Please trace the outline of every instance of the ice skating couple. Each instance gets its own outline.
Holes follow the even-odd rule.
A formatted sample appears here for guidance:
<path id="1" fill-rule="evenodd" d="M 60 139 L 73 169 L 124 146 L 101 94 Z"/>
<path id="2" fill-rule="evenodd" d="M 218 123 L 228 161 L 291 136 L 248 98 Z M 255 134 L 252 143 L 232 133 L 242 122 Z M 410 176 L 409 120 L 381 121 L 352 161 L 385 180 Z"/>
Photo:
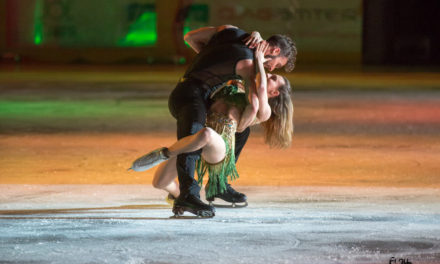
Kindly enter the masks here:
<path id="1" fill-rule="evenodd" d="M 266 143 L 275 147 L 287 147 L 291 143 L 293 131 L 293 105 L 291 99 L 291 89 L 289 81 L 285 77 L 265 72 L 284 67 L 286 71 L 291 71 L 294 67 L 297 51 L 291 39 L 283 35 L 275 35 L 264 41 L 258 32 L 248 33 L 234 26 L 226 25 L 217 27 L 205 27 L 187 33 L 184 38 L 197 54 L 185 73 L 169 97 L 169 110 L 177 122 L 177 133 L 178 141 L 170 146 L 157 149 L 133 161 L 132 170 L 142 171 L 160 164 L 154 176 L 153 187 L 165 190 L 174 201 L 172 210 L 175 215 L 181 215 L 186 211 L 202 217 L 213 217 L 216 209 L 210 204 L 205 203 L 199 198 L 204 175 L 208 174 L 209 178 L 205 187 L 207 201 L 213 201 L 216 197 L 231 203 L 246 203 L 247 198 L 245 194 L 235 191 L 227 181 L 239 177 L 235 165 L 250 133 L 250 126 L 260 124 L 263 128 Z M 198 181 L 194 178 L 195 170 L 198 175 Z M 178 183 L 174 180 L 178 176 Z"/>

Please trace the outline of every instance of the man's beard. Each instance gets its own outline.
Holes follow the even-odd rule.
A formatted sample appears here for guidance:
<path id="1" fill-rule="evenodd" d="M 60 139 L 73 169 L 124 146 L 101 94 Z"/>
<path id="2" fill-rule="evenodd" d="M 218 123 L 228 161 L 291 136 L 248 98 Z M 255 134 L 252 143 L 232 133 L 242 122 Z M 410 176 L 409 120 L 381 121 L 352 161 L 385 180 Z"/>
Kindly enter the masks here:
<path id="1" fill-rule="evenodd" d="M 276 58 L 280 56 L 269 55 L 265 55 L 264 58 L 267 59 L 275 59 Z"/>

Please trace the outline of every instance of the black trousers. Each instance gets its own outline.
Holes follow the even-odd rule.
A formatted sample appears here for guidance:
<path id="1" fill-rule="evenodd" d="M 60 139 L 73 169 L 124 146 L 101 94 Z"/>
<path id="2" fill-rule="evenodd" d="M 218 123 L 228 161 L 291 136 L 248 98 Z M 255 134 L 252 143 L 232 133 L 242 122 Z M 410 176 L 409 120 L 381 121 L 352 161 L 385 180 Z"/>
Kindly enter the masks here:
<path id="1" fill-rule="evenodd" d="M 170 95 L 168 104 L 170 112 L 177 121 L 177 138 L 179 139 L 196 133 L 202 129 L 205 125 L 207 112 L 212 102 L 209 97 L 212 91 L 206 84 L 196 80 L 186 80 L 182 82 L 179 82 Z M 181 154 L 177 156 L 177 167 L 178 177 L 181 195 L 193 194 L 200 198 L 200 187 L 194 177 L 195 167 L 196 161 L 200 158 L 201 150 L 193 152 Z M 236 133 L 236 138 L 235 155 L 237 160 L 247 140 L 251 130 L 248 128 L 240 133 Z"/>

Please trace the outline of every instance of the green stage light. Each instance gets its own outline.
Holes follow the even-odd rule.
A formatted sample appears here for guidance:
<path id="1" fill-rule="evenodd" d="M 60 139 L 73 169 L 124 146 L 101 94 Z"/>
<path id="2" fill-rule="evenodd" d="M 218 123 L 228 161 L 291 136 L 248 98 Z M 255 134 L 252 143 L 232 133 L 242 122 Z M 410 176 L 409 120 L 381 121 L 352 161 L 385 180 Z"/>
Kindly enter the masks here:
<path id="1" fill-rule="evenodd" d="M 189 28 L 191 27 L 185 26 L 183 28 L 183 36 L 187 35 L 185 34 L 192 30 Z M 188 43 L 185 41 L 183 42 L 187 45 L 186 46 L 190 47 Z"/>
<path id="2" fill-rule="evenodd" d="M 152 46 L 156 44 L 157 40 L 157 13 L 153 11 L 147 11 L 142 14 L 135 22 L 130 25 L 129 30 L 127 34 L 123 39 L 119 41 L 118 46 Z"/>
<path id="3" fill-rule="evenodd" d="M 42 44 L 43 38 L 43 25 L 42 16 L 43 4 L 42 0 L 37 0 L 35 5 L 34 14 L 34 43 L 35 45 L 39 45 Z"/>
<path id="4" fill-rule="evenodd" d="M 183 36 L 190 31 L 201 27 L 207 26 L 209 19 L 209 9 L 208 5 L 204 4 L 192 4 L 189 9 L 186 17 L 184 21 L 183 32 Z M 189 44 L 185 41 L 184 42 L 189 48 Z"/>

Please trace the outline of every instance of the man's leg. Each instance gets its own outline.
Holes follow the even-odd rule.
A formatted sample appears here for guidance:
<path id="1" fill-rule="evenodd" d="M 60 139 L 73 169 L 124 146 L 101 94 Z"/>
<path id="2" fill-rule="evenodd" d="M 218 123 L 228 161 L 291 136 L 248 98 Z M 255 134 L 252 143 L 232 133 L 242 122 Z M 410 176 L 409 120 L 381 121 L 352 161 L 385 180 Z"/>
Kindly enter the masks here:
<path id="1" fill-rule="evenodd" d="M 238 159 L 243 148 L 247 141 L 250 134 L 250 129 L 248 126 L 243 132 L 235 134 L 235 163 L 237 163 Z"/>
<path id="2" fill-rule="evenodd" d="M 194 178 L 195 165 L 201 154 L 201 150 L 197 150 L 197 151 L 186 153 L 181 154 L 177 156 L 177 169 L 181 195 L 185 195 L 190 194 L 200 197 L 200 188 L 197 182 Z M 191 106 L 181 108 L 177 122 L 177 132 L 178 140 L 189 135 L 193 135 L 203 128 L 204 121 L 203 119 L 203 123 L 196 120 L 197 116 L 191 115 L 194 111 Z M 206 112 L 203 109 L 202 112 Z"/>
<path id="3" fill-rule="evenodd" d="M 206 120 L 207 105 L 198 87 L 191 87 L 190 83 L 179 84 L 170 96 L 169 107 L 172 114 L 177 120 L 177 133 L 178 139 L 194 134 L 203 128 Z M 211 206 L 204 204 L 200 199 L 200 188 L 197 182 L 194 178 L 194 174 L 196 161 L 200 158 L 201 151 L 199 150 L 194 152 L 181 154 L 177 156 L 177 168 L 180 191 L 180 195 L 176 200 L 172 211 L 176 214 L 180 214 L 184 211 L 188 211 L 197 215 L 213 217 L 215 209 Z"/>
<path id="4" fill-rule="evenodd" d="M 203 99 L 200 88 L 189 82 L 180 82 L 169 96 L 169 107 L 170 113 L 177 119 L 177 138 L 180 139 L 196 133 L 204 127 L 206 116 L 207 107 L 206 103 Z M 194 173 L 195 163 L 200 157 L 201 151 L 196 151 L 194 152 L 178 155 L 176 163 L 181 194 L 185 195 L 190 193 L 199 197 L 200 188 L 194 178 Z"/>

